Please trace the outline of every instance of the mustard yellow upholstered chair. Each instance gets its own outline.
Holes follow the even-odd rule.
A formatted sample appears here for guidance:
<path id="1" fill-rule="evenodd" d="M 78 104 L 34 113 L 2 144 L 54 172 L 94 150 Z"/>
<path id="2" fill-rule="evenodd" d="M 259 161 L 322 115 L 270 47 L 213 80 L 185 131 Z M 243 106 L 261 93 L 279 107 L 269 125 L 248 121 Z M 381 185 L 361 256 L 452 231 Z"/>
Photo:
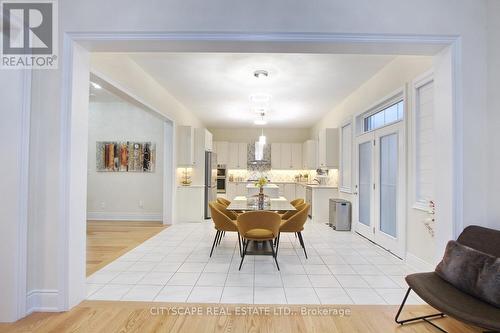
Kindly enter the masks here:
<path id="1" fill-rule="evenodd" d="M 281 214 L 281 219 L 283 220 L 287 220 L 304 208 L 306 204 L 304 201 L 304 203 L 294 206 L 296 210 L 292 210 L 288 211 L 283 214 Z"/>
<path id="2" fill-rule="evenodd" d="M 300 198 L 298 198 L 291 201 L 290 200 L 290 204 L 296 208 L 300 205 L 305 203 L 304 199 Z M 292 215 L 289 214 L 292 214 L 296 211 L 289 211 L 287 212 L 279 215 L 281 215 L 283 220 L 288 218 Z M 286 218 L 283 218 L 284 214 Z M 285 214 L 287 214 L 286 216 Z"/>
<path id="3" fill-rule="evenodd" d="M 238 215 L 237 222 L 238 229 L 243 242 L 243 253 L 239 269 L 241 269 L 248 246 L 251 241 L 268 242 L 271 248 L 272 254 L 278 269 L 279 270 L 276 253 L 274 249 L 273 241 L 278 237 L 281 219 L 278 213 L 267 211 L 251 211 Z"/>
<path id="4" fill-rule="evenodd" d="M 301 198 L 297 198 L 291 201 L 290 202 L 291 205 L 295 207 L 298 205 L 302 204 L 306 201 L 305 200 Z"/>
<path id="5" fill-rule="evenodd" d="M 232 202 L 224 198 L 218 197 L 217 200 L 217 202 L 226 206 L 226 207 L 230 205 L 231 203 Z"/>
<path id="6" fill-rule="evenodd" d="M 292 216 L 285 220 L 282 220 L 280 226 L 280 233 L 287 232 L 291 232 L 296 233 L 299 239 L 300 244 L 304 251 L 307 260 L 307 253 L 305 247 L 304 241 L 301 233 L 304 229 L 304 225 L 307 221 L 308 217 L 308 213 L 310 206 L 310 204 L 305 203 L 297 207 L 297 211 Z M 279 235 L 278 237 L 276 247 L 276 252 L 278 251 L 279 243 Z"/>
<path id="7" fill-rule="evenodd" d="M 211 211 L 212 221 L 213 219 L 215 229 L 217 230 L 212 247 L 210 254 L 210 258 L 211 257 L 215 246 L 219 244 L 223 235 L 226 231 L 238 232 L 238 242 L 240 253 L 242 253 L 240 238 L 237 225 L 236 220 L 229 216 L 231 212 L 227 210 L 224 206 L 215 202 L 210 202 L 209 207 Z"/>

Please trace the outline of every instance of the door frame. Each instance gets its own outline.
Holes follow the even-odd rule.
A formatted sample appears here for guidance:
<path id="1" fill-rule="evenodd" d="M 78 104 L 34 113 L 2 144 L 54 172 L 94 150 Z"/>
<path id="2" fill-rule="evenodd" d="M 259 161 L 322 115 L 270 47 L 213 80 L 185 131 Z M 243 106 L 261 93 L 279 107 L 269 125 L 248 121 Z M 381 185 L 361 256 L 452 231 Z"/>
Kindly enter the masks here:
<path id="1" fill-rule="evenodd" d="M 355 204 L 353 208 L 353 220 L 356 226 L 355 230 L 361 235 L 383 247 L 388 250 L 387 242 L 383 241 L 386 247 L 376 241 L 382 237 L 376 235 L 380 225 L 379 206 L 380 196 L 376 194 L 380 187 L 379 175 L 377 173 L 380 154 L 375 153 L 380 150 L 380 145 L 377 134 L 393 127 L 397 126 L 400 133 L 403 139 L 397 142 L 403 145 L 399 159 L 399 170 L 398 177 L 402 177 L 402 181 L 398 182 L 398 199 L 401 193 L 401 207 L 398 207 L 398 219 L 401 233 L 397 232 L 400 238 L 396 251 L 389 251 L 402 259 L 406 259 L 406 252 L 407 236 L 406 231 L 408 210 L 407 203 L 407 170 L 408 166 L 407 159 L 407 145 L 408 141 L 406 128 L 411 111 L 406 86 L 404 86 L 381 99 L 365 110 L 354 115 L 353 119 L 354 129 L 354 136 L 355 150 L 354 163 L 356 168 L 354 177 L 355 199 Z M 377 144 L 372 145 L 372 180 L 373 184 L 377 184 L 372 192 L 371 213 L 371 230 L 358 222 L 359 202 L 359 141 L 365 139 L 369 138 Z M 399 99 L 403 99 L 404 109 L 403 119 L 370 131 L 362 132 L 365 117 L 375 113 Z"/>
<path id="2" fill-rule="evenodd" d="M 446 50 L 432 54 L 443 60 L 443 83 L 450 87 L 451 97 L 442 101 L 446 106 L 442 120 L 449 124 L 445 132 L 451 139 L 449 143 L 444 143 L 442 148 L 451 151 L 440 173 L 451 175 L 445 191 L 441 195 L 443 203 L 442 210 L 437 212 L 437 218 L 450 221 L 451 225 L 438 225 L 436 241 L 440 244 L 438 251 L 444 248 L 445 240 L 457 236 L 462 229 L 462 200 L 463 186 L 462 182 L 463 168 L 462 156 L 463 136 L 461 87 L 462 79 L 460 36 L 430 35 L 358 34 L 324 33 L 284 33 L 182 32 L 158 33 L 148 32 L 138 33 L 102 32 L 100 33 L 63 33 L 61 109 L 61 178 L 59 223 L 60 227 L 58 244 L 59 250 L 58 267 L 60 280 L 58 282 L 58 311 L 68 310 L 84 298 L 83 293 L 75 291 L 79 289 L 84 290 L 85 279 L 79 277 L 75 283 L 70 283 L 75 267 L 74 260 L 81 262 L 81 253 L 85 248 L 78 236 L 73 233 L 82 226 L 71 226 L 85 220 L 77 203 L 72 202 L 72 198 L 81 196 L 81 168 L 72 168 L 80 163 L 71 152 L 73 148 L 81 148 L 73 145 L 72 139 L 85 124 L 79 124 L 71 119 L 80 111 L 73 101 L 78 93 L 74 88 L 75 80 L 81 80 L 79 71 L 80 62 L 85 60 L 82 52 L 96 51 L 112 48 L 116 51 L 129 52 L 130 47 L 147 51 L 155 47 L 167 45 L 171 50 L 199 52 L 204 48 L 209 50 L 249 52 L 292 52 L 300 50 L 319 53 L 340 53 L 350 46 L 351 53 L 355 50 L 360 53 L 384 54 L 380 50 L 391 52 L 412 54 L 411 49 L 418 50 L 423 46 L 435 45 Z M 70 241 L 73 247 L 75 251 L 70 251 Z M 153 44 L 147 49 L 148 42 Z M 74 297 L 74 293 L 82 295 Z"/>

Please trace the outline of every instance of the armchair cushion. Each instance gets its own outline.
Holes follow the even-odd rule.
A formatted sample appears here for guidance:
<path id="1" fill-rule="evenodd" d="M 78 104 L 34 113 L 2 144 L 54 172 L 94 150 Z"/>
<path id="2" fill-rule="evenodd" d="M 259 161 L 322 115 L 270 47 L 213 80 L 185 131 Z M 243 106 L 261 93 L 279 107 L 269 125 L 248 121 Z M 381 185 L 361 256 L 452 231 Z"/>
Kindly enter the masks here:
<path id="1" fill-rule="evenodd" d="M 500 259 L 491 255 L 461 244 L 455 241 L 450 241 L 447 245 L 443 259 L 434 270 L 440 277 L 457 288 L 465 292 L 497 307 L 500 307 Z"/>

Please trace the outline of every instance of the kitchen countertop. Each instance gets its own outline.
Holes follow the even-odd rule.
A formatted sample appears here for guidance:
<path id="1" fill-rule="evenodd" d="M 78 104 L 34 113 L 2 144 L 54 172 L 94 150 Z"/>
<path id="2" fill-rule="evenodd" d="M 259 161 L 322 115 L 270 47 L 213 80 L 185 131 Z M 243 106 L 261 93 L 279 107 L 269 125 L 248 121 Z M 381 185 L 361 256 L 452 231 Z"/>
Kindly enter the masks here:
<path id="1" fill-rule="evenodd" d="M 294 184 L 312 188 L 329 189 L 337 189 L 338 187 L 339 186 L 332 185 L 328 185 L 310 184 L 302 182 L 288 181 L 272 181 L 268 184 Z M 253 181 L 228 181 L 231 183 L 253 183 Z"/>

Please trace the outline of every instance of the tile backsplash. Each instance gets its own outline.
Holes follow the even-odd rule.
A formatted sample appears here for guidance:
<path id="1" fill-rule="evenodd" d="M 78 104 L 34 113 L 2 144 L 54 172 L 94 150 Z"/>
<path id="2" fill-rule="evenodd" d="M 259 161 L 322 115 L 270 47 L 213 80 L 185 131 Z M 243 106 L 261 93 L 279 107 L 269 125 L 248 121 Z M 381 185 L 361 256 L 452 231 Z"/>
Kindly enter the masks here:
<path id="1" fill-rule="evenodd" d="M 303 176 L 307 175 L 309 182 L 313 180 L 316 176 L 316 170 L 276 170 L 262 171 L 242 170 L 238 170 L 228 169 L 229 180 L 238 181 L 245 181 L 249 179 L 257 179 L 263 176 L 268 178 L 272 182 L 295 182 L 300 174 L 301 176 L 300 181 L 306 182 L 305 177 Z M 329 169 L 329 178 L 328 185 L 334 186 L 338 185 L 338 169 Z"/>

